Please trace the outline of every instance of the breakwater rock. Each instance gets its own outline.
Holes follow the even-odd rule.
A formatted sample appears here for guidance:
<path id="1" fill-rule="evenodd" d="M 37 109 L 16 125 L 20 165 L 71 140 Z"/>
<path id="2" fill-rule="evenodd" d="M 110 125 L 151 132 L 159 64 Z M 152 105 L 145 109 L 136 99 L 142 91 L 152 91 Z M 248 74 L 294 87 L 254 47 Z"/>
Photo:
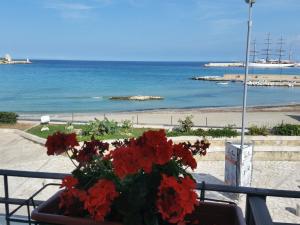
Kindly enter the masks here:
<path id="1" fill-rule="evenodd" d="M 157 100 L 163 100 L 164 98 L 160 96 L 143 96 L 137 95 L 139 96 L 117 96 L 111 97 L 108 99 L 113 100 L 123 100 L 136 101 L 140 101 Z"/>

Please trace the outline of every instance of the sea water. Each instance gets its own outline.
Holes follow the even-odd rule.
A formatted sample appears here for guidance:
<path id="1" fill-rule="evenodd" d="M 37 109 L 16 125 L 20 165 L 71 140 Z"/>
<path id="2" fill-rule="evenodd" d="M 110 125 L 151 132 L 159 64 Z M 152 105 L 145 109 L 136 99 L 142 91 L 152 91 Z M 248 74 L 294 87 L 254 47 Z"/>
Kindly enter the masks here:
<path id="1" fill-rule="evenodd" d="M 0 65 L 0 111 L 31 112 L 101 112 L 124 111 L 167 108 L 189 108 L 208 107 L 241 106 L 243 97 L 243 84 L 239 82 L 229 82 L 227 86 L 214 82 L 190 80 L 194 76 L 221 76 L 228 73 L 244 73 L 243 68 L 204 68 L 204 62 L 123 62 L 89 61 L 40 60 L 32 60 L 33 64 L 15 65 Z M 285 87 L 248 87 L 248 105 L 278 105 L 294 103 L 300 103 L 300 87 L 291 88 Z M 132 95 L 145 95 L 162 96 L 165 100 L 145 101 L 120 101 L 110 100 L 109 97 L 116 96 L 130 96 Z M 300 68 L 289 68 L 287 69 L 251 69 L 249 73 L 288 74 L 295 75 L 300 73 Z"/>

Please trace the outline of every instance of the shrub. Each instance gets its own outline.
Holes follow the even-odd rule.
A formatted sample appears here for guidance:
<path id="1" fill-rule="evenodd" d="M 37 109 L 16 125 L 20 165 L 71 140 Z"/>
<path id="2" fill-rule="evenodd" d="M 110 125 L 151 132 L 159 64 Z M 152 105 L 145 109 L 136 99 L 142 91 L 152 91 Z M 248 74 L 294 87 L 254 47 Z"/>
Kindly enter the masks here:
<path id="1" fill-rule="evenodd" d="M 117 123 L 118 122 L 104 118 L 104 120 L 99 120 L 95 118 L 95 120 L 94 121 L 90 121 L 82 130 L 82 135 L 85 136 L 90 136 L 88 135 L 95 136 L 99 136 L 107 134 L 115 134 L 120 128 Z"/>
<path id="2" fill-rule="evenodd" d="M 125 129 L 123 130 L 128 131 L 132 129 L 133 128 L 133 124 L 132 121 L 128 120 L 124 120 L 123 122 L 122 120 L 122 126 L 121 124 L 122 129 Z"/>
<path id="3" fill-rule="evenodd" d="M 190 135 L 201 136 L 206 137 L 204 136 L 219 137 L 234 137 L 238 136 L 238 132 L 230 127 L 224 127 L 226 128 L 218 129 L 211 129 L 207 130 L 207 131 L 200 128 L 196 130 L 191 130 L 188 132 L 182 132 L 181 130 L 177 129 L 170 132 L 168 132 L 168 136 L 174 136 L 172 137 L 179 136 L 185 136 Z"/>
<path id="4" fill-rule="evenodd" d="M 99 131 L 98 135 L 111 134 L 113 134 L 117 132 L 119 127 L 118 126 L 117 122 L 113 120 L 109 120 L 109 119 L 105 117 L 104 120 L 103 120 L 99 122 L 98 133 Z"/>
<path id="5" fill-rule="evenodd" d="M 224 127 L 226 128 L 218 129 L 210 129 L 207 131 L 206 132 L 206 136 L 217 137 L 234 137 L 238 136 L 238 132 L 235 130 L 231 128 L 233 127 Z"/>
<path id="6" fill-rule="evenodd" d="M 191 115 L 189 116 L 188 116 L 183 120 L 179 119 L 178 121 L 179 125 L 179 130 L 182 132 L 190 132 L 192 128 L 194 125 L 194 124 L 192 120 L 193 116 Z"/>
<path id="7" fill-rule="evenodd" d="M 67 122 L 65 128 L 66 131 L 69 132 L 73 132 L 74 131 L 74 127 L 72 123 L 71 122 Z"/>
<path id="8" fill-rule="evenodd" d="M 206 133 L 208 133 L 204 130 L 200 128 L 196 130 L 193 132 L 193 133 L 198 136 L 206 136 Z"/>
<path id="9" fill-rule="evenodd" d="M 272 134 L 276 135 L 293 136 L 300 136 L 300 125 L 286 124 L 282 124 L 274 127 L 273 128 L 271 132 L 272 132 Z"/>
<path id="10" fill-rule="evenodd" d="M 95 118 L 95 120 L 93 121 L 91 121 L 84 126 L 82 130 L 82 134 L 83 136 L 96 135 L 98 134 L 99 120 Z"/>
<path id="11" fill-rule="evenodd" d="M 16 113 L 12 112 L 0 112 L 0 123 L 14 124 L 18 121 L 17 120 L 18 115 Z"/>
<path id="12" fill-rule="evenodd" d="M 268 133 L 270 133 L 268 128 L 265 126 L 259 127 L 255 125 L 251 126 L 248 130 L 248 133 L 246 134 L 251 135 L 261 135 L 266 136 L 270 134 Z"/>

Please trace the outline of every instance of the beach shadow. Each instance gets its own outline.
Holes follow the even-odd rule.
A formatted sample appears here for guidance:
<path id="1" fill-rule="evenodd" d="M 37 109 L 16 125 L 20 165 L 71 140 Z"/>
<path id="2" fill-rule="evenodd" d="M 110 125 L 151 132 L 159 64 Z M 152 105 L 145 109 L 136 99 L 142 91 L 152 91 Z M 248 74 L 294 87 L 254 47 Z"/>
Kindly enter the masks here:
<path id="1" fill-rule="evenodd" d="M 300 121 L 300 116 L 298 115 L 287 115 L 290 117 L 298 121 Z"/>
<path id="2" fill-rule="evenodd" d="M 203 181 L 208 184 L 212 184 L 225 185 L 225 183 L 221 180 L 209 174 L 201 173 L 192 173 L 193 177 L 196 179 L 197 183 L 202 183 Z M 221 200 L 226 201 L 236 201 L 237 199 L 237 195 L 232 193 L 220 192 L 215 192 L 207 191 L 205 197 L 208 198 Z"/>
<path id="3" fill-rule="evenodd" d="M 286 210 L 291 213 L 295 215 L 296 215 L 296 209 L 291 207 L 285 207 Z"/>

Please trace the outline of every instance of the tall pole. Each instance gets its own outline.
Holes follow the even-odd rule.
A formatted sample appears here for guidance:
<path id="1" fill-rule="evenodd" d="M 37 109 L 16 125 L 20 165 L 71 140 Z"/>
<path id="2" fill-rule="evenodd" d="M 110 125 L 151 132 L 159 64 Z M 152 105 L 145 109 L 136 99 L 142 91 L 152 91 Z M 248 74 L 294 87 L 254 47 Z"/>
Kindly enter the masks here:
<path id="1" fill-rule="evenodd" d="M 251 37 L 252 19 L 252 9 L 253 3 L 256 1 L 252 0 L 246 0 L 247 4 L 249 4 L 249 14 L 248 23 L 247 40 L 246 53 L 245 70 L 244 83 L 243 102 L 242 122 L 242 126 L 241 143 L 241 150 L 243 150 L 244 146 L 245 127 L 246 123 L 246 115 L 247 97 L 247 85 L 249 69 L 249 64 L 250 46 Z"/>

